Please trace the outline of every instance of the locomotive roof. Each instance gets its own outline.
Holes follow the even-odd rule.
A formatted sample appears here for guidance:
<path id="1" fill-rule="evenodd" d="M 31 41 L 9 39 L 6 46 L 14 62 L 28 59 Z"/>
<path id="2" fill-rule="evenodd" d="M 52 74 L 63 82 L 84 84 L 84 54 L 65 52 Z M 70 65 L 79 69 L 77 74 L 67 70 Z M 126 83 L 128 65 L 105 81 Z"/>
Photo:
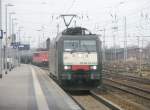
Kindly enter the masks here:
<path id="1" fill-rule="evenodd" d="M 76 38 L 81 38 L 79 37 L 84 38 L 82 37 L 86 38 L 90 38 L 88 39 L 92 38 L 96 38 L 99 37 L 95 34 L 92 34 L 88 29 L 81 27 L 70 27 L 72 28 L 68 28 L 62 32 L 58 34 L 56 38 L 55 37 L 55 41 L 57 41 L 61 38 L 71 38 L 69 39 Z"/>
<path id="2" fill-rule="evenodd" d="M 85 35 L 86 34 L 86 30 L 90 36 L 92 34 L 88 29 L 81 27 L 72 27 L 70 28 L 65 29 L 62 33 L 62 35 Z"/>

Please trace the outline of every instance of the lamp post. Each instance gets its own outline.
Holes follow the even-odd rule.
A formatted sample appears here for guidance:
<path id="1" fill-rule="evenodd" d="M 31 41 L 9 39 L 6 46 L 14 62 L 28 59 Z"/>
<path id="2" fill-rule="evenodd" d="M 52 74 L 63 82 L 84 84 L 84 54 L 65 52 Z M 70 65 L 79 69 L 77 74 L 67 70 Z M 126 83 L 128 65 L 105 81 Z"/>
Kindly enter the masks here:
<path id="1" fill-rule="evenodd" d="M 13 33 L 12 30 L 13 25 L 12 20 L 12 15 L 17 14 L 14 12 L 10 12 L 9 15 L 9 36 L 12 36 Z"/>
<path id="2" fill-rule="evenodd" d="M 3 68 L 2 55 L 2 38 L 3 34 L 2 29 L 2 1 L 0 0 L 0 78 L 2 78 L 2 68 L 3 70 L 2 66 Z"/>
<path id="3" fill-rule="evenodd" d="M 8 30 L 7 32 L 8 28 L 7 21 L 8 7 L 15 6 L 9 3 L 7 4 L 5 4 L 5 29 L 6 33 L 5 34 L 6 36 L 5 41 L 6 39 L 6 43 L 5 46 L 6 44 L 5 49 L 5 74 L 7 74 L 7 56 L 8 50 L 7 52 L 8 40 Z"/>
<path id="4" fill-rule="evenodd" d="M 16 38 L 15 25 L 17 25 L 14 21 L 18 20 L 16 18 L 12 18 L 12 37 L 11 35 L 12 41 L 10 41 L 16 45 Z M 16 63 L 15 65 L 15 59 L 17 55 L 16 49 L 17 50 L 15 45 L 15 48 L 12 49 L 13 54 L 14 52 L 13 57 L 13 61 L 15 67 Z"/>
<path id="5" fill-rule="evenodd" d="M 10 12 L 9 15 L 9 35 L 10 43 L 9 41 L 10 45 L 13 41 L 12 42 L 14 34 L 13 33 L 13 26 L 14 28 L 13 24 L 14 26 L 13 19 L 15 18 L 12 18 L 12 15 L 17 14 L 14 12 Z M 13 48 L 8 52 L 8 56 L 10 57 L 11 62 L 9 62 L 13 64 L 14 60 L 13 60 L 15 53 L 13 50 Z M 12 66 L 10 63 L 9 70 L 11 70 Z M 10 53 L 11 53 L 11 54 L 10 55 Z"/>
<path id="6" fill-rule="evenodd" d="M 18 32 L 18 37 L 19 47 L 21 43 L 21 29 L 24 27 L 19 27 Z M 18 50 L 19 62 L 19 67 L 21 63 L 21 58 L 22 50 L 21 53 L 18 46 Z"/>
<path id="7" fill-rule="evenodd" d="M 15 32 L 15 22 L 14 21 L 18 20 L 16 18 L 12 18 L 12 42 L 16 42 L 15 34 L 14 30 Z"/>
<path id="8" fill-rule="evenodd" d="M 126 16 L 124 18 L 124 62 L 128 61 L 127 60 L 127 29 Z"/>

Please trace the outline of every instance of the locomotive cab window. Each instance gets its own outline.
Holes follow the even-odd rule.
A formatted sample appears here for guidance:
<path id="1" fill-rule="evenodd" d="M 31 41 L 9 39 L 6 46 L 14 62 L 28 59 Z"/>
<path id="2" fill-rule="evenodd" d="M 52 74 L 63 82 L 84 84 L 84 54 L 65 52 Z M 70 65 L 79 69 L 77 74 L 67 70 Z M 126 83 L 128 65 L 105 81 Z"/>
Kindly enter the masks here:
<path id="1" fill-rule="evenodd" d="M 94 51 L 95 53 L 96 49 L 96 41 L 94 40 L 64 40 L 64 51 L 86 51 L 93 52 Z"/>

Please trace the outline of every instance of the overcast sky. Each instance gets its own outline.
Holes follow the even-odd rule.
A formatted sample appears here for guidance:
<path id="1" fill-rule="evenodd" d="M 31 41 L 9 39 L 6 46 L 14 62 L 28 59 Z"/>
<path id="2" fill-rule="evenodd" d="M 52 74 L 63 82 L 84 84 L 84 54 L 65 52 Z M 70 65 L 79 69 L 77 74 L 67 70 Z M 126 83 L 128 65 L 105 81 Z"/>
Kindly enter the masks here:
<path id="1" fill-rule="evenodd" d="M 41 37 L 40 41 L 44 40 L 48 37 L 52 38 L 56 36 L 57 29 L 56 26 L 58 22 L 60 25 L 60 30 L 66 29 L 65 28 L 61 19 L 56 19 L 60 14 L 64 14 L 69 13 L 80 15 L 79 16 L 84 19 L 77 19 L 77 25 L 82 26 L 89 28 L 92 32 L 100 34 L 102 34 L 102 32 L 98 32 L 98 30 L 100 30 L 105 27 L 106 29 L 106 35 L 107 45 L 113 45 L 112 40 L 112 33 L 114 34 L 112 31 L 111 27 L 115 25 L 118 25 L 118 32 L 115 32 L 115 35 L 121 38 L 117 38 L 117 45 L 122 45 L 124 29 L 124 16 L 126 16 L 127 20 L 127 30 L 128 36 L 135 36 L 140 33 L 140 34 L 149 35 L 148 31 L 146 31 L 146 29 L 150 29 L 149 23 L 150 19 L 149 20 L 150 14 L 150 0 L 2 0 L 3 4 L 3 28 L 4 26 L 5 18 L 5 14 L 4 5 L 7 3 L 11 3 L 16 6 L 10 7 L 8 8 L 8 12 L 14 12 L 17 14 L 13 17 L 17 18 L 18 28 L 19 26 L 23 27 L 22 31 L 21 33 L 24 38 L 26 37 L 25 42 L 27 42 L 27 37 L 31 37 L 32 46 L 34 47 L 37 46 L 38 42 L 38 37 L 43 35 L 42 34 L 42 33 L 36 30 L 40 30 L 42 26 L 45 38 Z M 119 21 L 115 24 L 111 22 L 113 21 L 112 15 L 114 16 L 116 13 L 117 21 Z M 129 38 L 129 44 L 133 44 L 130 40 L 133 37 Z M 141 32 L 141 28 L 145 28 L 142 30 Z M 141 25 L 145 27 L 140 27 Z M 144 18 L 146 16 L 149 16 L 145 18 L 147 19 Z M 141 16 L 145 16 L 142 18 Z M 136 41 L 134 37 L 133 40 L 135 40 Z"/>

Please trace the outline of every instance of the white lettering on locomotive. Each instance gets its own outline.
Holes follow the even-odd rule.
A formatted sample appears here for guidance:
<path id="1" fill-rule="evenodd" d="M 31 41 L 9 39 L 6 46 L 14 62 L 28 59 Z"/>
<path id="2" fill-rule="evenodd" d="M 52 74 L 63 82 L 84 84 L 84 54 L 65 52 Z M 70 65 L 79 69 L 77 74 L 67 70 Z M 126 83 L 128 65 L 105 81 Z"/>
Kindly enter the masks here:
<path id="1" fill-rule="evenodd" d="M 83 52 L 76 52 L 72 53 L 68 52 L 64 52 L 63 57 L 64 66 L 65 65 L 97 65 L 98 63 L 97 53 L 95 52 L 91 52 L 89 53 L 85 52 L 87 53 Z"/>

